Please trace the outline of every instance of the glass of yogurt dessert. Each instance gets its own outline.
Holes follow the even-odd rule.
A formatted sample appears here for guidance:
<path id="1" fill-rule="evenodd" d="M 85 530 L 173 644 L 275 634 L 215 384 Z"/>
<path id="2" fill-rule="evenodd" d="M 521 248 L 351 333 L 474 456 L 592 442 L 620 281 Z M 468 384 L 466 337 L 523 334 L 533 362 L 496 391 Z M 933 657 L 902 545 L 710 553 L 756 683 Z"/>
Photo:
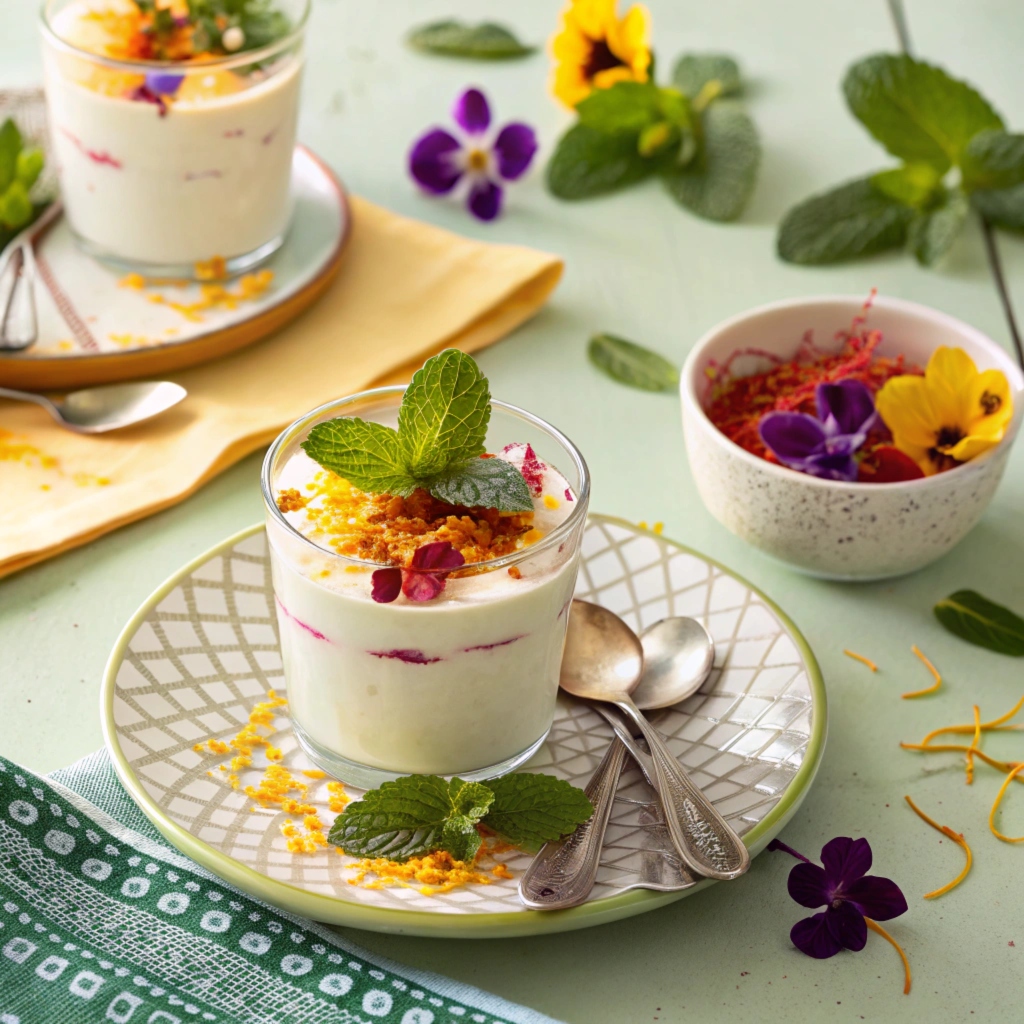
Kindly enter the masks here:
<path id="1" fill-rule="evenodd" d="M 405 389 L 391 387 L 365 392 L 313 410 L 283 432 L 268 452 L 261 474 L 288 701 L 295 732 L 314 763 L 342 780 L 367 788 L 406 774 L 456 775 L 467 780 L 492 778 L 515 769 L 540 748 L 552 724 L 569 606 L 574 589 L 590 487 L 587 466 L 577 448 L 554 427 L 516 407 L 491 400 L 484 458 L 497 457 L 520 470 L 529 488 L 531 511 L 508 514 L 485 508 L 453 507 L 420 490 L 403 499 L 361 492 L 311 459 L 300 446 L 315 426 L 345 416 L 394 427 Z"/>
<path id="2" fill-rule="evenodd" d="M 218 0 L 199 7 L 184 0 L 46 0 L 42 14 L 45 85 L 52 148 L 69 223 L 81 248 L 95 257 L 146 275 L 197 278 L 239 273 L 263 261 L 282 245 L 292 212 L 290 185 L 302 66 L 302 37 L 310 0 L 279 0 L 242 6 Z"/>

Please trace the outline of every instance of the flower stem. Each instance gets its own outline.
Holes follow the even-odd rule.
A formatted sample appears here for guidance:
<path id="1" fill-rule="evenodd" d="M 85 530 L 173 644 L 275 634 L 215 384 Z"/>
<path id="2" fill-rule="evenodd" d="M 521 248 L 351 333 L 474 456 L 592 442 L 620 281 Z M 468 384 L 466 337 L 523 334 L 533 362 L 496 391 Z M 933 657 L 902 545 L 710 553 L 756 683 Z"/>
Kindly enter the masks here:
<path id="1" fill-rule="evenodd" d="M 891 944 L 896 950 L 900 956 L 903 963 L 905 974 L 904 994 L 909 995 L 911 988 L 911 972 L 908 959 L 902 948 L 890 934 L 873 920 L 865 917 L 864 919 L 867 927 L 878 934 Z"/>
<path id="2" fill-rule="evenodd" d="M 770 851 L 780 851 L 785 852 L 797 859 L 806 863 L 812 863 L 809 859 L 778 839 L 774 839 L 767 845 L 766 849 Z"/>

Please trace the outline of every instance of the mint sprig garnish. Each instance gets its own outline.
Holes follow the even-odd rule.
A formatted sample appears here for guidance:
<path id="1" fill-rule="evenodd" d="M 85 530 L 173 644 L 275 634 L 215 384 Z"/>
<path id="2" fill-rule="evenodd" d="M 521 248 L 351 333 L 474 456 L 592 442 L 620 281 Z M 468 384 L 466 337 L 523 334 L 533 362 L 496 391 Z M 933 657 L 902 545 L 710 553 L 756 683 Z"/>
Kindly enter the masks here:
<path id="1" fill-rule="evenodd" d="M 352 857 L 381 857 L 400 862 L 441 849 L 458 861 L 473 861 L 482 841 L 476 824 L 482 824 L 512 844 L 530 852 L 573 831 L 577 825 L 589 819 L 594 809 L 582 791 L 555 777 L 530 773 L 518 773 L 485 783 L 469 783 L 455 777 L 450 782 L 436 776 L 405 776 L 366 793 L 362 799 L 349 805 L 333 824 L 327 839 Z"/>
<path id="2" fill-rule="evenodd" d="M 591 362 L 611 378 L 629 386 L 643 390 L 656 392 L 673 391 L 679 386 L 679 372 L 676 366 L 659 354 L 635 343 L 610 334 L 596 334 L 589 341 L 588 354 Z"/>
<path id="3" fill-rule="evenodd" d="M 6 118 L 0 126 L 0 249 L 16 233 L 27 225 L 42 211 L 44 204 L 34 202 L 30 194 L 43 169 L 44 159 L 42 151 L 36 147 L 26 146 L 17 125 L 11 118 Z"/>
<path id="4" fill-rule="evenodd" d="M 442 501 L 464 506 L 494 508 L 502 512 L 532 511 L 533 502 L 522 474 L 512 465 L 499 458 L 483 459 L 491 399 L 487 381 L 472 357 L 458 350 L 449 349 L 428 360 L 413 377 L 400 406 L 397 429 L 351 417 L 339 418 L 316 425 L 300 447 L 315 461 L 365 492 L 406 497 L 421 487 Z"/>
<path id="5" fill-rule="evenodd" d="M 487 60 L 503 60 L 528 56 L 537 48 L 523 44 L 512 31 L 497 23 L 487 22 L 471 25 L 455 20 L 445 20 L 417 27 L 407 35 L 407 42 L 414 49 L 441 56 Z"/>

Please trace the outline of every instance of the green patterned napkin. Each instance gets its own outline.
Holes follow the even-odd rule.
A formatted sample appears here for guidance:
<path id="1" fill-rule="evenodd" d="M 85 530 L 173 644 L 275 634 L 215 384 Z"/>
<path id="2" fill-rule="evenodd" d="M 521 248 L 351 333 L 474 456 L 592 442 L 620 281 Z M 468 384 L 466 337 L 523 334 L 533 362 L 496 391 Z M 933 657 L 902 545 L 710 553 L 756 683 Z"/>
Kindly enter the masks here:
<path id="1" fill-rule="evenodd" d="M 272 909 L 225 884 L 169 847 L 133 804 L 118 781 L 104 751 L 44 778 L 0 758 L 0 1024 L 200 1024 L 553 1024 L 552 1019 L 462 984 L 385 961 L 348 943 L 327 928 Z"/>

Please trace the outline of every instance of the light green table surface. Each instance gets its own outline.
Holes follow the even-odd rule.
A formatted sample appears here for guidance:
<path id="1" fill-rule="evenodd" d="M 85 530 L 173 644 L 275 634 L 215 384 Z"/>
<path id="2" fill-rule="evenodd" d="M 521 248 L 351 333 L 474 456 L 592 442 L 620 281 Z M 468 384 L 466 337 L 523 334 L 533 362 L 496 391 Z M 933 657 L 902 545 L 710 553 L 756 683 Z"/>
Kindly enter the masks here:
<path id="1" fill-rule="evenodd" d="M 422 128 L 445 119 L 453 96 L 469 82 L 485 86 L 501 119 L 523 118 L 537 125 L 548 149 L 567 118 L 546 95 L 547 57 L 493 65 L 426 58 L 402 48 L 401 35 L 410 24 L 455 13 L 504 17 L 529 39 L 545 38 L 555 23 L 557 0 L 499 3 L 315 0 L 301 137 L 335 166 L 351 189 L 397 211 L 482 238 L 534 245 L 566 256 L 566 279 L 536 320 L 480 358 L 497 396 L 527 407 L 565 429 L 584 450 L 594 473 L 594 509 L 638 520 L 664 520 L 666 533 L 736 568 L 781 604 L 805 632 L 822 665 L 831 699 L 829 739 L 817 783 L 783 837 L 811 857 L 834 835 L 868 836 L 878 872 L 897 879 L 912 909 L 892 925 L 914 965 L 914 993 L 904 998 L 897 954 L 874 935 L 863 952 L 813 962 L 791 947 L 787 931 L 804 912 L 785 893 L 790 858 L 764 853 L 746 877 L 626 922 L 567 935 L 509 941 L 436 941 L 359 933 L 351 937 L 400 961 L 444 972 L 576 1024 L 660 1021 L 987 1021 L 1019 1019 L 1024 943 L 1024 849 L 998 843 L 985 824 L 1000 779 L 984 766 L 970 789 L 954 756 L 923 760 L 896 745 L 952 720 L 967 721 L 976 700 L 986 716 L 1004 711 L 1023 691 L 1020 663 L 967 646 L 943 633 L 929 612 L 934 600 L 967 586 L 1024 609 L 1024 444 L 982 523 L 951 555 L 913 577 L 874 585 L 841 585 L 808 580 L 767 560 L 712 521 L 696 495 L 683 452 L 677 399 L 623 390 L 590 370 L 583 351 L 590 332 L 608 329 L 659 348 L 681 362 L 694 340 L 719 320 L 759 303 L 811 293 L 880 291 L 937 306 L 1010 344 L 974 226 L 942 271 L 928 272 L 899 256 L 823 271 L 785 266 L 773 256 L 774 226 L 787 208 L 811 192 L 882 165 L 885 157 L 845 111 L 837 84 L 848 62 L 895 45 L 883 0 L 652 2 L 655 42 L 663 67 L 682 49 L 720 49 L 738 55 L 753 82 L 749 102 L 764 139 L 764 163 L 754 200 L 741 223 L 722 227 L 699 221 L 672 204 L 655 183 L 606 200 L 570 205 L 550 199 L 537 172 L 513 192 L 507 215 L 492 227 L 474 223 L 459 206 L 419 197 L 404 173 L 406 147 Z M 261 517 L 256 455 L 220 477 L 183 505 L 0 583 L 0 679 L 4 755 L 47 772 L 101 746 L 97 692 L 104 660 L 125 620 L 164 577 L 215 542 Z M 907 13 L 916 50 L 977 83 L 1013 126 L 1024 127 L 1024 30 L 1016 0 L 911 0 Z M 39 78 L 34 0 L 5 0 L 0 18 L 0 85 L 28 84 Z M 918 821 L 901 801 L 904 793 L 968 836 L 977 864 L 964 887 L 932 904 L 920 897 L 961 870 L 962 852 Z M 942 695 L 913 703 L 898 694 L 928 681 L 909 648 L 914 641 L 933 657 L 948 680 Z M 1001 236 L 1006 270 L 1024 314 L 1024 243 Z M 845 646 L 868 654 L 883 667 L 877 677 L 841 654 Z M 1007 832 L 1024 834 L 1024 806 L 1019 797 L 1004 817 Z M 1011 732 L 987 747 L 1010 756 L 1024 743 Z"/>

